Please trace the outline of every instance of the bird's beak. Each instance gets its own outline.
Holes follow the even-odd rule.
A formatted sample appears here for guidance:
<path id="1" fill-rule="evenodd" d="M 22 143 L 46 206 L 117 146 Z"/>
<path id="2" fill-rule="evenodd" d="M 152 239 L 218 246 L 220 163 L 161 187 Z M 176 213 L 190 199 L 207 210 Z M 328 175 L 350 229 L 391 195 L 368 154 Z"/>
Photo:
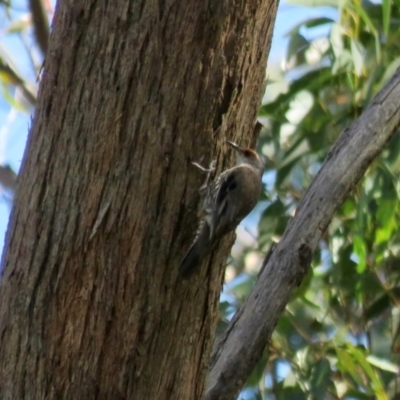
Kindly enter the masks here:
<path id="1" fill-rule="evenodd" d="M 230 141 L 225 142 L 235 150 L 241 152 L 241 148 L 235 143 Z"/>

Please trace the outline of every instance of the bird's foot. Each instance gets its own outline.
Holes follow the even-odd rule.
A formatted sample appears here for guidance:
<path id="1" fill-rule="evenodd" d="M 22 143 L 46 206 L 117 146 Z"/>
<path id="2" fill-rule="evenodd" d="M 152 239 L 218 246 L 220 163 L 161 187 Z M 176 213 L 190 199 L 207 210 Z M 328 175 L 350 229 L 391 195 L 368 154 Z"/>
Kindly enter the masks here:
<path id="1" fill-rule="evenodd" d="M 212 160 L 208 169 L 202 166 L 198 163 L 194 162 L 191 163 L 205 173 L 206 171 L 207 173 L 207 175 L 204 183 L 200 188 L 200 193 L 203 193 L 206 188 L 208 187 L 210 179 L 212 174 L 215 170 L 216 166 L 216 160 Z"/>

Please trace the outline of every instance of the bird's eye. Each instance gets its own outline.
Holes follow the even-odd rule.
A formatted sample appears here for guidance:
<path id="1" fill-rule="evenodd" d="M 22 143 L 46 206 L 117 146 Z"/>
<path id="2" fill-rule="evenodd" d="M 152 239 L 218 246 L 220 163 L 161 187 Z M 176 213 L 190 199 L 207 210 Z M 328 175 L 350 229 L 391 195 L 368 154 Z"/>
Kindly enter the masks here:
<path id="1" fill-rule="evenodd" d="M 250 157 L 254 156 L 254 152 L 252 151 L 253 150 L 247 149 L 243 151 L 244 156 L 246 157 Z"/>

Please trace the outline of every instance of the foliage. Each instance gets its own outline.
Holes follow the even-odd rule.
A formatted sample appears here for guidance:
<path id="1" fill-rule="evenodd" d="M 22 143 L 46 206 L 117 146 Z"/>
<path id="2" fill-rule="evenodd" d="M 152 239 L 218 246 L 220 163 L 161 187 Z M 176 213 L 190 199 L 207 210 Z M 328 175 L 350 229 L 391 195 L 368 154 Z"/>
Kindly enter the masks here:
<path id="1" fill-rule="evenodd" d="M 4 236 L 16 186 L 17 176 L 16 172 L 20 166 L 27 133 L 27 126 L 29 122 L 29 116 L 36 104 L 36 99 L 41 67 L 43 62 L 43 48 L 47 43 L 49 32 L 49 18 L 52 13 L 52 6 L 49 0 L 31 0 L 27 2 L 19 0 L 5 1 L 0 3 L 0 24 L 1 28 L 0 59 L 0 194 L 0 242 L 4 243 Z"/>
<path id="2" fill-rule="evenodd" d="M 31 0 L 28 5 L 17 0 L 12 2 L 2 2 L 0 6 L 0 23 L 2 34 L 0 48 L 0 163 L 0 239 L 1 242 L 8 217 L 9 207 L 12 201 L 16 183 L 16 176 L 14 169 L 18 168 L 21 161 L 21 153 L 26 132 L 28 117 L 36 103 L 36 96 L 39 72 L 44 58 L 36 45 L 38 36 L 37 32 L 45 33 L 49 31 L 47 9 L 51 11 L 51 6 L 48 0 Z M 15 140 L 22 143 L 12 147 L 8 142 Z M 41 19 L 35 16 L 40 10 L 43 14 Z"/>
<path id="3" fill-rule="evenodd" d="M 279 322 L 265 355 L 240 396 L 244 399 L 393 399 L 400 395 L 399 367 L 400 335 L 400 316 L 398 306 L 400 302 L 400 207 L 399 203 L 400 137 L 396 135 L 336 215 L 320 244 L 320 249 L 313 259 L 313 270 L 292 298 Z M 257 276 L 244 266 L 254 263 L 254 254 L 265 254 L 271 241 L 278 240 L 302 195 L 319 169 L 331 146 L 343 130 L 355 120 L 400 64 L 400 2 L 387 0 L 377 3 L 349 0 L 345 1 L 301 0 L 295 2 L 306 6 L 329 5 L 337 9 L 337 20 L 324 17 L 308 19 L 290 30 L 286 66 L 280 77 L 269 82 L 267 91 L 285 87 L 261 107 L 260 116 L 268 124 L 269 132 L 261 138 L 260 149 L 269 160 L 267 169 L 268 199 L 263 199 L 264 208 L 259 224 L 259 250 L 247 250 L 234 258 L 235 264 L 227 270 L 232 279 L 226 286 L 224 295 L 231 300 L 229 312 L 247 295 Z"/>
<path id="4" fill-rule="evenodd" d="M 28 9 L 16 3 L 4 3 L 0 8 L 0 17 L 3 22 L 2 39 L 2 44 L 0 48 L 0 83 L 3 97 L 14 107 L 18 110 L 27 112 L 31 111 L 30 106 L 36 105 L 37 78 L 42 61 L 42 56 L 38 52 L 36 43 L 32 36 L 32 17 Z M 38 0 L 37 3 L 42 3 Z"/>

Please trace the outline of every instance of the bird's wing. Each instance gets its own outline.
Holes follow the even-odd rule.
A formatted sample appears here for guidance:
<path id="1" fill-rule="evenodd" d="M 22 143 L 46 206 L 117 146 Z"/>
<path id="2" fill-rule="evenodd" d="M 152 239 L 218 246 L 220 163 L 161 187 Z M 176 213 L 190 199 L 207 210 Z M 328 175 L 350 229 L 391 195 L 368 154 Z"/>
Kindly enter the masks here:
<path id="1" fill-rule="evenodd" d="M 218 180 L 214 181 L 212 191 L 214 195 L 211 197 L 210 202 L 205 210 L 207 215 L 206 219 L 210 227 L 210 238 L 214 235 L 216 227 L 225 227 L 226 223 L 224 221 L 234 221 L 234 212 L 236 208 L 232 201 L 234 196 L 231 194 L 237 189 L 237 181 L 235 175 L 231 170 L 229 170 L 219 176 Z"/>

